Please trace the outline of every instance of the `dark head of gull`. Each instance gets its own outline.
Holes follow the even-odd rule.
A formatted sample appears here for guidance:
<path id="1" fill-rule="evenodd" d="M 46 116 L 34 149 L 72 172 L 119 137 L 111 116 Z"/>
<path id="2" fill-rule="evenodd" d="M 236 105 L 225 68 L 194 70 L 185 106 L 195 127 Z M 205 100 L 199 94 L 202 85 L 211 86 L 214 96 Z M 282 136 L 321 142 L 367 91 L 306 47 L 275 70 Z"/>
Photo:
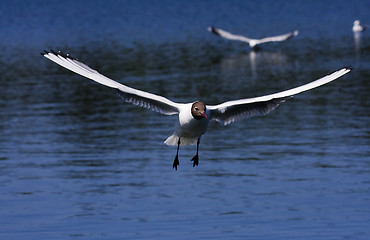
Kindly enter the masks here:
<path id="1" fill-rule="evenodd" d="M 194 118 L 198 120 L 201 120 L 203 118 L 207 119 L 207 117 L 205 113 L 206 109 L 205 103 L 197 101 L 193 103 L 191 109 L 191 113 Z"/>

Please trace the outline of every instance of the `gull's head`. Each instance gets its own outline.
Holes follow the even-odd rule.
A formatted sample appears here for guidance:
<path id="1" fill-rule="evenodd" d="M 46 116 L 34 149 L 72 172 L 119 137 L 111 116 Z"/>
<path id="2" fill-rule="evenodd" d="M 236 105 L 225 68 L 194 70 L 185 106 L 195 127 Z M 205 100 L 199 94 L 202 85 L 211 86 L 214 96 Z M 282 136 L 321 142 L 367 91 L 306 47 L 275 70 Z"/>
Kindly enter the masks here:
<path id="1" fill-rule="evenodd" d="M 360 21 L 359 20 L 355 20 L 353 23 L 355 24 L 353 25 L 359 25 L 360 23 Z"/>
<path id="2" fill-rule="evenodd" d="M 206 107 L 204 103 L 202 102 L 197 101 L 193 103 L 191 109 L 191 113 L 194 118 L 198 120 L 205 119 L 207 119 L 206 112 Z"/>

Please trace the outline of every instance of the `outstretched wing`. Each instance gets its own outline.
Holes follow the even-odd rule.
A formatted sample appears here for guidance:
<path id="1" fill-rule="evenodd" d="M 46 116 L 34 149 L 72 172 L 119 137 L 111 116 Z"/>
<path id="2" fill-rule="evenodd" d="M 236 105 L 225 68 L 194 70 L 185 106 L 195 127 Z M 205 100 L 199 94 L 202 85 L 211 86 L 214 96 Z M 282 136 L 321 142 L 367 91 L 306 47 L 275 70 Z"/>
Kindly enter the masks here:
<path id="1" fill-rule="evenodd" d="M 305 91 L 321 86 L 334 80 L 346 74 L 351 71 L 351 68 L 343 68 L 324 77 L 310 83 L 288 90 L 277 93 L 259 97 L 243 99 L 231 101 L 226 102 L 218 105 L 210 106 L 206 106 L 211 113 L 210 119 L 218 121 L 226 125 L 238 120 L 267 114 L 273 110 L 277 107 L 288 98 L 292 97 L 292 96 Z"/>
<path id="2" fill-rule="evenodd" d="M 208 27 L 208 31 L 209 31 L 214 34 L 221 37 L 231 40 L 243 41 L 244 42 L 251 43 L 249 42 L 257 39 L 253 39 L 245 37 L 240 35 L 236 35 L 221 29 L 213 27 Z"/>
<path id="3" fill-rule="evenodd" d="M 45 57 L 61 66 L 66 68 L 76 73 L 99 83 L 106 86 L 116 89 L 118 93 L 122 96 L 125 101 L 142 107 L 147 108 L 166 115 L 170 115 L 179 113 L 179 109 L 183 104 L 173 102 L 168 99 L 164 97 L 139 90 L 126 86 L 115 81 L 103 75 L 76 59 L 67 54 L 65 54 L 51 50 L 51 52 L 45 51 L 41 54 Z"/>
<path id="4" fill-rule="evenodd" d="M 260 39 L 259 39 L 257 44 L 266 43 L 264 42 L 269 42 L 284 41 L 289 39 L 298 35 L 298 31 L 296 29 L 295 31 L 281 35 L 269 37 L 264 38 Z"/>

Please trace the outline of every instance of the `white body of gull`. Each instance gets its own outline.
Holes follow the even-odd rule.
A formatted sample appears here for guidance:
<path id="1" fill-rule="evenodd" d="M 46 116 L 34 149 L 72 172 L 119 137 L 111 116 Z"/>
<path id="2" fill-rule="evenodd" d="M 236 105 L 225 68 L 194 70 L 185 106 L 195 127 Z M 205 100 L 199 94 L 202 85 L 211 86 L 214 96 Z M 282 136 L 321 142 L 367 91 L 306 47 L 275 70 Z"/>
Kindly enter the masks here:
<path id="1" fill-rule="evenodd" d="M 208 27 L 208 31 L 216 35 L 224 38 L 230 40 L 235 40 L 244 42 L 248 43 L 251 48 L 255 48 L 258 45 L 263 43 L 272 42 L 284 41 L 289 39 L 298 35 L 298 31 L 296 30 L 292 32 L 281 35 L 269 37 L 267 37 L 259 39 L 254 39 L 239 35 L 236 35 L 221 29 L 213 27 Z"/>
<path id="2" fill-rule="evenodd" d="M 164 142 L 168 145 L 177 145 L 177 152 L 172 166 L 176 169 L 179 164 L 178 155 L 180 145 L 197 144 L 197 150 L 196 155 L 192 158 L 193 166 L 198 165 L 198 154 L 200 138 L 206 131 L 210 120 L 215 120 L 225 125 L 229 124 L 235 121 L 256 116 L 264 115 L 272 111 L 288 98 L 294 95 L 320 86 L 330 82 L 350 72 L 351 68 L 343 68 L 313 82 L 288 90 L 277 93 L 259 97 L 249 98 L 225 102 L 217 105 L 207 105 L 200 101 L 196 101 L 189 103 L 180 103 L 174 102 L 164 97 L 132 88 L 117 82 L 103 75 L 76 59 L 67 54 L 67 55 L 60 52 L 50 51 L 52 52 L 44 51 L 42 55 L 52 61 L 74 72 L 108 87 L 115 89 L 122 97 L 127 102 L 167 115 L 179 114 L 176 131 Z"/>
<path id="3" fill-rule="evenodd" d="M 366 26 L 365 25 L 361 25 L 359 20 L 355 20 L 353 24 L 352 30 L 354 31 L 352 32 L 362 32 L 366 30 Z"/>

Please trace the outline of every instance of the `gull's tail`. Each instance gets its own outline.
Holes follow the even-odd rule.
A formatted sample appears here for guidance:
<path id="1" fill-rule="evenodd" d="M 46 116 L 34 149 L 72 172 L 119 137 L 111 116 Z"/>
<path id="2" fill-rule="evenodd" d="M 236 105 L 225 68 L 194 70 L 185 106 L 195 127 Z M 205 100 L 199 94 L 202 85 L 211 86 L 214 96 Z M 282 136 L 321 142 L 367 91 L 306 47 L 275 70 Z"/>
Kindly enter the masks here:
<path id="1" fill-rule="evenodd" d="M 178 144 L 179 136 L 177 136 L 174 132 L 174 134 L 167 138 L 164 143 L 167 145 L 172 146 L 177 146 Z M 197 142 L 198 138 L 188 138 L 182 137 L 180 140 L 180 145 L 182 146 L 191 145 L 195 145 Z"/>

